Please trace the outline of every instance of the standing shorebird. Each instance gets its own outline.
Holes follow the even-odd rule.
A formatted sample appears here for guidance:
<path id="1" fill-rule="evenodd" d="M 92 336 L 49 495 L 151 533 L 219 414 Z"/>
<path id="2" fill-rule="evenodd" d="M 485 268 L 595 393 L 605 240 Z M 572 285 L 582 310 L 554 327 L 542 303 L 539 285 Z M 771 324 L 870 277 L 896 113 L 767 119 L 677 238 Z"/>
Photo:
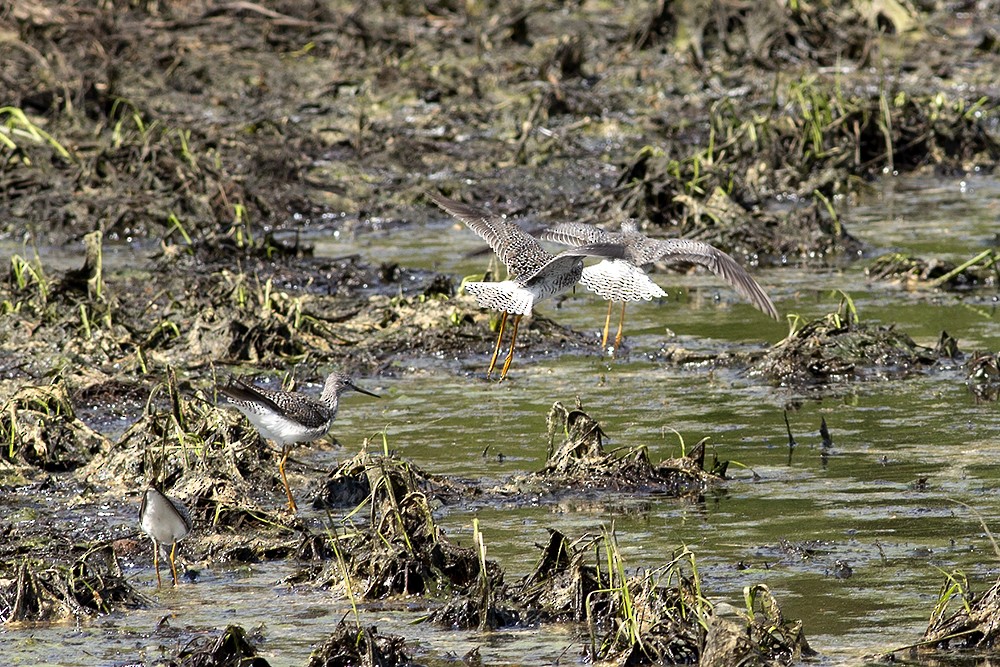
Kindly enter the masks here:
<path id="1" fill-rule="evenodd" d="M 469 282 L 464 285 L 466 291 L 473 295 L 481 307 L 502 312 L 497 340 L 487 373 L 488 379 L 495 368 L 508 316 L 513 314 L 513 329 L 508 353 L 501 371 L 500 382 L 505 378 L 513 357 L 519 322 L 525 314 L 529 316 L 535 303 L 568 290 L 579 281 L 584 270 L 583 257 L 621 258 L 625 256 L 625 247 L 619 242 L 582 243 L 570 250 L 554 255 L 544 250 L 538 241 L 505 217 L 496 216 L 483 209 L 452 200 L 429 192 L 428 197 L 441 208 L 465 224 L 487 242 L 508 269 L 509 279 L 498 282 Z"/>
<path id="2" fill-rule="evenodd" d="M 170 546 L 169 557 L 174 586 L 178 583 L 175 559 L 177 543 L 191 531 L 192 523 L 188 512 L 184 505 L 151 487 L 145 491 L 140 505 L 139 518 L 141 529 L 153 540 L 153 555 L 158 587 L 162 585 L 159 568 L 159 549 Z"/>
<path id="3" fill-rule="evenodd" d="M 330 429 L 337 415 L 340 395 L 349 389 L 374 397 L 378 395 L 356 386 L 348 375 L 332 371 L 326 379 L 323 390 L 318 400 L 304 394 L 299 393 L 261 388 L 233 376 L 226 385 L 218 387 L 218 391 L 229 399 L 229 404 L 242 412 L 257 429 L 262 437 L 272 440 L 282 448 L 279 471 L 287 495 L 289 511 L 296 512 L 297 508 L 286 477 L 285 467 L 290 451 L 290 444 L 315 441 L 325 435 Z"/>
<path id="4" fill-rule="evenodd" d="M 778 312 L 764 290 L 731 256 L 707 243 L 686 239 L 651 239 L 640 232 L 634 220 L 627 220 L 622 223 L 620 232 L 609 232 L 594 226 L 581 223 L 562 223 L 543 233 L 540 238 L 572 246 L 580 246 L 596 243 L 617 243 L 625 245 L 626 251 L 624 259 L 606 260 L 584 269 L 581 281 L 588 289 L 610 301 L 602 338 L 602 349 L 606 349 L 612 308 L 614 301 L 623 302 L 612 354 L 620 345 L 627 302 L 645 300 L 665 296 L 665 292 L 648 277 L 642 268 L 657 261 L 672 263 L 689 263 L 705 267 L 724 280 L 755 307 L 774 319 L 778 319 Z"/>

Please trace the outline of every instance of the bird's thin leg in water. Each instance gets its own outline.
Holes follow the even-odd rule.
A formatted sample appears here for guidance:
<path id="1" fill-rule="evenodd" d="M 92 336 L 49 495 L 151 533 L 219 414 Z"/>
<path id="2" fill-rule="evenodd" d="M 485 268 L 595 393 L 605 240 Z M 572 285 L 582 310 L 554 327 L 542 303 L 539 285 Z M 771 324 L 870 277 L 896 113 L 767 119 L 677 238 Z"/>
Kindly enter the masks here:
<path id="1" fill-rule="evenodd" d="M 605 324 L 603 329 L 602 342 L 602 354 L 606 351 L 608 334 L 609 334 L 609 327 L 611 314 L 614 301 L 612 299 L 609 303 Z"/>
<path id="2" fill-rule="evenodd" d="M 514 316 L 513 324 L 513 328 L 509 351 L 506 358 L 501 374 L 500 381 L 503 381 L 506 376 L 507 372 L 512 360 L 514 352 L 517 333 L 519 323 L 522 317 L 523 316 L 519 314 Z"/>
<path id="3" fill-rule="evenodd" d="M 173 579 L 173 585 L 176 587 L 178 584 L 178 580 L 176 567 L 175 562 L 175 557 L 177 545 L 176 540 L 171 547 L 170 556 L 170 560 L 171 568 Z"/>
<path id="4" fill-rule="evenodd" d="M 508 316 L 508 312 L 504 311 L 500 322 L 499 331 L 495 347 L 492 355 L 490 364 L 487 373 L 487 379 L 489 379 L 495 367 L 501 345 L 503 332 L 504 332 L 506 323 Z"/>
<path id="5" fill-rule="evenodd" d="M 622 303 L 621 313 L 619 322 L 618 329 L 615 340 L 614 348 L 616 351 L 619 347 L 621 342 L 623 330 L 623 325 L 625 317 L 626 302 L 624 300 Z"/>
<path id="6" fill-rule="evenodd" d="M 290 452 L 287 444 L 282 446 L 282 456 L 279 463 L 279 470 L 281 478 L 285 488 L 288 500 L 288 507 L 291 512 L 297 512 L 297 508 L 286 477 L 285 466 Z"/>
<path id="7" fill-rule="evenodd" d="M 156 573 L 157 581 L 157 586 L 159 589 L 162 585 L 159 568 L 159 561 L 158 557 L 159 553 L 159 545 L 157 541 L 153 538 L 154 554 L 154 568 Z"/>

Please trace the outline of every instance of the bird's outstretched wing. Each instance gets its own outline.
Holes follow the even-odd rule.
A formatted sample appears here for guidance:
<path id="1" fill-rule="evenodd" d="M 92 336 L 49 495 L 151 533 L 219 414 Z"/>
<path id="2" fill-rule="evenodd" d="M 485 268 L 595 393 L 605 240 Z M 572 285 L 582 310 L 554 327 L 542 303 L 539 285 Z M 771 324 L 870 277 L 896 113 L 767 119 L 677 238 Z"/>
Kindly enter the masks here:
<path id="1" fill-rule="evenodd" d="M 486 241 L 504 264 L 513 277 L 518 278 L 535 273 L 551 256 L 536 239 L 505 217 L 495 215 L 484 209 L 450 199 L 432 192 L 427 192 L 427 197 L 445 211 L 462 222 Z"/>
<path id="2" fill-rule="evenodd" d="M 737 292 L 758 309 L 774 319 L 779 319 L 779 314 L 768 295 L 749 273 L 728 254 L 707 243 L 688 239 L 673 239 L 659 240 L 645 239 L 638 248 L 632 248 L 631 260 L 639 266 L 659 261 L 670 263 L 686 262 L 706 268 L 724 280 Z"/>

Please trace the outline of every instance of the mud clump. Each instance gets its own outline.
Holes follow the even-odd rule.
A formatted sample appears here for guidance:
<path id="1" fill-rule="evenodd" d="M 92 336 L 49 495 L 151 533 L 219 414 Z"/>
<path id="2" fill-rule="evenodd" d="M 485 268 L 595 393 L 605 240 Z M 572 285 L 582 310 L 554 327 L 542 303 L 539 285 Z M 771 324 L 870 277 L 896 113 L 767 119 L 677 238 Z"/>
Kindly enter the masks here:
<path id="1" fill-rule="evenodd" d="M 59 381 L 47 387 L 24 386 L 8 399 L 0 412 L 0 440 L 6 444 L 0 450 L 0 465 L 9 464 L 51 472 L 62 472 L 75 470 L 91 460 L 96 453 L 107 448 L 107 440 L 77 418 L 64 382 Z"/>
<path id="2" fill-rule="evenodd" d="M 270 667 L 270 662 L 257 654 L 257 650 L 244 629 L 240 626 L 230 625 L 216 637 L 204 635 L 194 638 L 174 656 L 156 664 L 166 667 Z"/>
<path id="3" fill-rule="evenodd" d="M 502 575 L 497 564 L 491 561 L 486 564 L 490 572 L 481 572 L 479 559 L 474 550 L 457 546 L 448 540 L 434 521 L 428 497 L 414 485 L 414 479 L 406 473 L 405 465 L 382 459 L 378 465 L 369 467 L 367 472 L 372 490 L 370 528 L 371 534 L 359 536 L 349 543 L 348 551 L 355 576 L 363 577 L 367 582 L 364 592 L 364 598 L 374 599 L 401 594 L 421 594 L 447 590 L 457 593 L 466 591 L 475 584 L 478 576 L 488 576 L 499 586 Z"/>
<path id="4" fill-rule="evenodd" d="M 320 483 L 320 487 L 313 497 L 312 504 L 315 509 L 330 509 L 359 506 L 372 494 L 370 468 L 382 465 L 381 460 L 368 453 L 367 448 L 370 443 L 366 440 L 364 449 L 350 460 L 346 461 L 333 471 Z M 395 456 L 390 456 L 389 460 L 404 468 L 409 480 L 408 485 L 436 502 L 456 502 L 461 499 L 479 495 L 478 489 L 449 478 L 430 474 L 413 464 L 401 460 Z"/>
<path id="5" fill-rule="evenodd" d="M 948 580 L 942 593 L 940 602 L 951 602 L 957 597 L 961 604 L 958 610 L 946 616 L 948 604 L 939 604 L 932 616 L 918 648 L 918 653 L 925 655 L 931 653 L 944 654 L 955 650 L 992 649 L 1000 639 L 1000 628 L 997 623 L 997 619 L 1000 614 L 1000 579 L 981 595 L 974 595 L 968 587 L 968 581 L 955 593 L 953 581 Z"/>
<path id="6" fill-rule="evenodd" d="M 361 627 L 342 622 L 323 644 L 311 654 L 307 667 L 395 667 L 399 665 L 413 665 L 411 657 L 406 651 L 405 640 L 401 637 L 394 635 L 381 635 L 375 626 Z"/>
<path id="7" fill-rule="evenodd" d="M 937 349 L 919 346 L 905 333 L 896 331 L 894 327 L 859 321 L 852 306 L 842 306 L 839 311 L 805 323 L 771 349 L 751 369 L 751 373 L 764 376 L 779 384 L 792 385 L 822 385 L 830 383 L 885 377 L 903 376 L 934 365 L 943 357 L 952 358 L 959 354 L 955 340 L 944 334 Z"/>
<path id="8" fill-rule="evenodd" d="M 698 664 L 722 667 L 736 667 L 750 665 L 783 665 L 798 664 L 802 659 L 819 655 L 808 645 L 801 621 L 785 619 L 776 599 L 766 586 L 758 584 L 746 588 L 743 594 L 749 605 L 747 610 L 739 610 L 724 603 L 715 605 L 707 625 L 704 648 Z"/>
<path id="9" fill-rule="evenodd" d="M 503 575 L 496 561 L 482 559 L 476 550 L 459 546 L 450 541 L 433 519 L 433 496 L 428 496 L 426 477 L 413 471 L 406 462 L 389 457 L 370 457 L 363 453 L 346 467 L 346 472 L 354 471 L 355 480 L 349 484 L 353 492 L 362 487 L 370 489 L 365 502 L 369 510 L 367 524 L 349 531 L 347 537 L 334 537 L 329 552 L 342 554 L 342 560 L 317 564 L 289 579 L 290 583 L 309 582 L 323 586 L 360 582 L 364 599 L 381 599 L 402 595 L 442 595 L 460 597 L 468 594 L 484 580 L 493 591 L 502 585 Z M 355 478 L 362 470 L 366 480 L 363 484 Z"/>
<path id="10" fill-rule="evenodd" d="M 47 564 L 25 558 L 15 565 L 14 561 L 0 562 L 0 623 L 33 622 L 54 622 L 103 614 L 127 609 L 147 606 L 149 601 L 133 589 L 126 579 L 119 561 L 110 546 L 104 545 L 89 549 L 69 565 L 51 563 Z"/>
<path id="11" fill-rule="evenodd" d="M 597 537 L 587 536 L 572 542 L 559 532 L 552 530 L 534 571 L 510 589 L 510 595 L 528 619 L 545 622 L 585 621 L 590 632 L 589 659 L 636 665 L 659 664 L 709 664 L 713 665 L 788 664 L 800 657 L 813 654 L 803 634 L 801 621 L 785 620 L 775 599 L 763 585 L 748 591 L 749 611 L 721 614 L 726 605 L 713 605 L 701 591 L 693 554 L 685 548 L 678 549 L 667 563 L 655 569 L 627 575 L 614 534 L 606 532 Z"/>
<path id="12" fill-rule="evenodd" d="M 606 453 L 603 440 L 606 436 L 597 421 L 578 407 L 570 410 L 558 401 L 553 404 L 547 417 L 549 448 L 546 465 L 543 469 L 525 477 L 515 478 L 508 486 L 524 489 L 537 489 L 548 493 L 606 489 L 618 491 L 637 491 L 664 494 L 674 497 L 697 498 L 712 485 L 725 479 L 726 462 L 717 462 L 712 470 L 705 470 L 705 441 L 700 442 L 682 457 L 664 460 L 656 464 L 650 460 L 647 446 L 638 446 Z M 565 434 L 562 443 L 553 450 L 554 435 L 558 432 Z"/>

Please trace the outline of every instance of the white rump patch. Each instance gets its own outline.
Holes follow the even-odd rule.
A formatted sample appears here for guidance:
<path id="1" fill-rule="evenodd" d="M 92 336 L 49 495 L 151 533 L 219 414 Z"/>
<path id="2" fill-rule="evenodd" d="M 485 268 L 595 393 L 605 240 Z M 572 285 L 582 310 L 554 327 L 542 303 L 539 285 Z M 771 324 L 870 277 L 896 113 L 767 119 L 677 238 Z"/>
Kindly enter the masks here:
<path id="1" fill-rule="evenodd" d="M 642 269 L 628 262 L 617 260 L 605 260 L 592 266 L 585 267 L 580 281 L 586 288 L 607 300 L 622 301 L 632 301 L 649 300 L 666 296 L 665 292 L 647 276 Z"/>
<path id="2" fill-rule="evenodd" d="M 481 307 L 508 313 L 524 315 L 530 315 L 535 297 L 533 292 L 521 286 L 515 281 L 508 280 L 499 282 L 469 282 L 464 285 L 466 291 L 474 296 Z"/>

